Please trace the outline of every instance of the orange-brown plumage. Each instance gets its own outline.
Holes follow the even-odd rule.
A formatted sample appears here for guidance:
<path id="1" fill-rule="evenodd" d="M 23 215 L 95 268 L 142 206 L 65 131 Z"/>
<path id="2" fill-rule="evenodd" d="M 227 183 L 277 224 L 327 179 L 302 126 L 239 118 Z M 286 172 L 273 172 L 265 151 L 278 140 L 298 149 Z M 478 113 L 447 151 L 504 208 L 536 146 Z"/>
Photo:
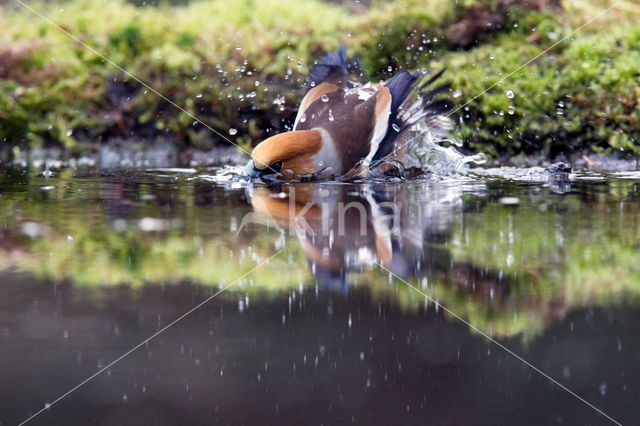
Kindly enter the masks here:
<path id="1" fill-rule="evenodd" d="M 422 89 L 442 74 L 437 73 L 424 83 L 422 74 L 402 71 L 383 84 L 360 84 L 348 80 L 350 68 L 345 49 L 341 48 L 338 52 L 326 55 L 311 69 L 307 83 L 307 92 L 301 103 L 295 122 L 293 131 L 271 137 L 257 145 L 252 154 L 252 159 L 248 165 L 248 172 L 253 175 L 279 173 L 286 179 L 303 175 L 323 172 L 326 176 L 355 176 L 367 171 L 390 155 L 403 158 L 407 150 L 395 143 L 406 139 L 407 131 L 421 120 L 427 120 L 437 117 L 450 107 L 449 101 L 433 99 L 447 87 L 440 86 L 421 94 Z"/>
<path id="2" fill-rule="evenodd" d="M 252 154 L 252 158 L 255 169 L 262 170 L 268 169 L 270 165 L 277 162 L 282 162 L 280 170 L 293 170 L 300 174 L 313 173 L 316 171 L 311 157 L 318 152 L 322 143 L 322 138 L 320 133 L 314 130 L 308 130 L 304 131 L 290 132 L 280 134 L 269 138 L 254 148 Z"/>

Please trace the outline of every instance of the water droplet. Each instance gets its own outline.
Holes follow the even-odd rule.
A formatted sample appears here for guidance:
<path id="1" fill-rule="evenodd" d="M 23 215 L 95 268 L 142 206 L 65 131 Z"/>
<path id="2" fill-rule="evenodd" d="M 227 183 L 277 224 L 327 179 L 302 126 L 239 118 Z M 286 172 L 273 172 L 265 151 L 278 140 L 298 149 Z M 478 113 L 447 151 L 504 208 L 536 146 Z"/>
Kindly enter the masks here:
<path id="1" fill-rule="evenodd" d="M 392 123 L 392 127 L 394 131 L 399 132 L 400 130 L 399 126 L 398 125 L 394 123 L 393 125 Z"/>
<path id="2" fill-rule="evenodd" d="M 605 383 L 601 383 L 599 387 L 599 390 L 602 396 L 604 396 L 606 394 L 607 388 L 607 384 Z"/>
<path id="3" fill-rule="evenodd" d="M 232 134 L 232 136 L 237 134 L 237 129 L 233 128 L 230 128 L 229 131 L 228 131 L 231 136 Z"/>
<path id="4" fill-rule="evenodd" d="M 72 129 L 68 129 L 66 132 L 66 136 L 68 136 L 68 137 L 72 135 L 73 134 L 73 130 Z"/>
<path id="5" fill-rule="evenodd" d="M 328 117 L 329 121 L 333 122 L 334 120 L 334 116 L 332 114 L 332 110 L 329 110 L 329 114 Z"/>
<path id="6" fill-rule="evenodd" d="M 505 93 L 506 96 L 511 99 L 515 98 L 515 95 L 513 91 L 509 90 L 508 89 Z"/>
<path id="7" fill-rule="evenodd" d="M 503 205 L 514 206 L 519 204 L 520 202 L 519 198 L 517 197 L 501 197 L 498 201 L 499 203 Z"/>
<path id="8" fill-rule="evenodd" d="M 329 97 L 325 94 L 321 96 L 321 100 L 326 103 L 327 102 L 329 101 Z"/>
<path id="9" fill-rule="evenodd" d="M 453 92 L 453 96 L 454 98 L 458 98 L 458 97 L 462 96 L 462 91 L 460 90 L 455 90 L 457 91 Z"/>
<path id="10" fill-rule="evenodd" d="M 306 121 L 306 115 L 305 113 L 301 113 L 299 121 L 300 122 L 302 123 Z"/>
<path id="11" fill-rule="evenodd" d="M 507 111 L 509 115 L 514 115 L 515 111 L 515 107 L 513 106 L 509 106 Z"/>

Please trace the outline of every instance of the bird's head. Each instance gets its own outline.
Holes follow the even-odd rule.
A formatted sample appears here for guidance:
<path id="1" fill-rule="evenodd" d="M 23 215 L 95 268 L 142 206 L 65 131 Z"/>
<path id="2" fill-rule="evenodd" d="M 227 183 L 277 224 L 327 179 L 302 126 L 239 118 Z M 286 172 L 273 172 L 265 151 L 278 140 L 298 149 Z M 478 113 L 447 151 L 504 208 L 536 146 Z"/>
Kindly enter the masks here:
<path id="1" fill-rule="evenodd" d="M 322 133 L 318 130 L 302 130 L 283 133 L 271 137 L 263 141 L 254 148 L 247 166 L 247 174 L 253 177 L 272 174 L 281 173 L 284 178 L 294 178 L 300 175 L 309 174 L 317 172 L 317 165 L 314 157 L 321 150 L 323 142 Z"/>

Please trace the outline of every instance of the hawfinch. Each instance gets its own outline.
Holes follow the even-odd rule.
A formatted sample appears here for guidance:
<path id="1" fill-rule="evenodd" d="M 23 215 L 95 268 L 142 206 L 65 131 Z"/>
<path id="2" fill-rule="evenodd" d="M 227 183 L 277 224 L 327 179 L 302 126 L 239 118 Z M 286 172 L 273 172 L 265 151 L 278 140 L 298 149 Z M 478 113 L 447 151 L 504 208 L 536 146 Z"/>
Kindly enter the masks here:
<path id="1" fill-rule="evenodd" d="M 428 77 L 422 73 L 399 72 L 387 81 L 379 84 L 353 82 L 348 79 L 356 61 L 346 58 L 346 47 L 342 46 L 337 52 L 327 54 L 311 68 L 306 84 L 306 93 L 300 105 L 292 131 L 272 136 L 258 144 L 252 151 L 251 158 L 246 167 L 247 174 L 252 177 L 274 174 L 280 179 L 297 179 L 309 175 L 350 178 L 362 176 L 382 164 L 385 159 L 403 160 L 406 155 L 410 129 L 423 125 L 428 129 L 436 127 L 447 120 L 442 116 L 453 107 L 448 99 L 438 99 L 438 95 L 449 89 L 444 85 L 424 90 L 441 75 L 443 70 Z"/>

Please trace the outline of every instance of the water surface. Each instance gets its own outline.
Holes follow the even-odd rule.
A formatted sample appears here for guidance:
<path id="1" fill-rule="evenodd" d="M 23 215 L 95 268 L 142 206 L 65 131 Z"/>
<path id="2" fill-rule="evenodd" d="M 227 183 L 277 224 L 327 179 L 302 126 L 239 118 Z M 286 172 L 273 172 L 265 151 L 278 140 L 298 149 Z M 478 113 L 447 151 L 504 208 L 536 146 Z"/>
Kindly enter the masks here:
<path id="1" fill-rule="evenodd" d="M 608 419 L 480 335 L 486 333 L 624 425 L 638 423 L 640 303 L 640 176 L 636 173 L 578 173 L 573 180 L 550 177 L 538 170 L 477 171 L 443 178 L 403 182 L 342 183 L 263 185 L 216 179 L 214 171 L 164 169 L 139 172 L 54 171 L 52 177 L 27 169 L 6 169 L 0 179 L 0 373 L 0 425 L 19 423 L 231 282 L 233 286 L 32 420 L 33 424 L 133 424 L 282 423 L 577 424 L 608 424 Z M 470 323 L 469 327 L 443 310 L 443 306 Z"/>

